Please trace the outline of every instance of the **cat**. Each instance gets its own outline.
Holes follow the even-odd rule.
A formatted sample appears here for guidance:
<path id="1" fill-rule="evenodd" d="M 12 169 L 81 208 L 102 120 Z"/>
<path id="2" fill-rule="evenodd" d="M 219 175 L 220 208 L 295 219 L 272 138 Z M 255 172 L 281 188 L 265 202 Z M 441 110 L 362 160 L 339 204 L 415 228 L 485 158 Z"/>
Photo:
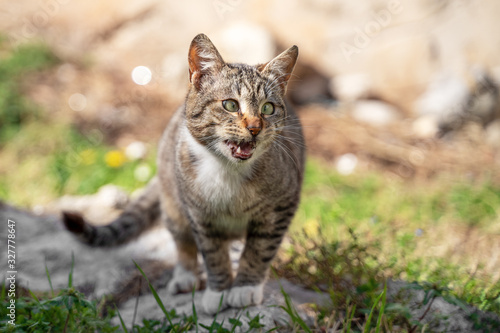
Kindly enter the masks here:
<path id="1" fill-rule="evenodd" d="M 77 235 L 81 241 L 92 246 L 111 246 L 125 243 L 155 223 L 158 217 L 164 222 L 174 237 L 178 251 L 178 262 L 167 288 L 170 294 L 190 292 L 202 286 L 197 255 L 201 251 L 207 275 L 206 289 L 202 297 L 202 305 L 205 312 L 211 314 L 217 312 L 222 295 L 223 307 L 242 307 L 261 303 L 263 299 L 263 288 L 270 266 L 299 204 L 304 169 L 305 147 L 300 121 L 292 109 L 286 106 L 284 96 L 298 56 L 298 46 L 291 47 L 267 63 L 254 66 L 243 64 L 226 63 L 208 37 L 200 33 L 192 41 L 188 53 L 189 87 L 185 103 L 170 120 L 160 141 L 157 160 L 158 171 L 141 196 L 129 205 L 119 217 L 109 225 L 100 227 L 91 226 L 77 213 L 63 212 L 63 219 L 67 229 Z M 240 259 L 237 274 L 233 278 L 228 249 L 231 240 L 245 238 L 245 246 Z"/>

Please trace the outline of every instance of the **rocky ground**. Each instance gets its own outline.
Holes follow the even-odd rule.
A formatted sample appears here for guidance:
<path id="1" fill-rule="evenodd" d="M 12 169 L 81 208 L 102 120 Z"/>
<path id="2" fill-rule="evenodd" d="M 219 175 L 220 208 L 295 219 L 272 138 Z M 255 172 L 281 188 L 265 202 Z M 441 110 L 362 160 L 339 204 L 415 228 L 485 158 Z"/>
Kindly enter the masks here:
<path id="1" fill-rule="evenodd" d="M 140 265 L 160 296 L 167 309 L 175 309 L 177 314 L 193 315 L 193 304 L 198 310 L 199 322 L 209 326 L 215 318 L 202 312 L 200 304 L 203 291 L 196 292 L 194 296 L 187 294 L 172 296 L 167 294 L 166 287 L 177 259 L 175 245 L 171 236 L 164 228 L 157 227 L 142 235 L 139 239 L 119 248 L 96 249 L 79 244 L 64 228 L 59 217 L 61 210 L 76 209 L 95 220 L 109 221 L 124 204 L 124 193 L 108 186 L 95 195 L 79 197 L 64 197 L 48 206 L 43 215 L 37 215 L 11 207 L 0 202 L 0 218 L 14 220 L 16 224 L 18 287 L 28 288 L 34 291 L 50 291 L 50 286 L 46 275 L 45 266 L 49 271 L 53 288 L 58 289 L 67 287 L 70 268 L 74 256 L 73 286 L 93 299 L 111 295 L 110 302 L 117 305 L 127 326 L 141 322 L 143 318 L 163 318 L 163 313 L 138 270 L 134 266 L 132 259 Z M 218 314 L 219 322 L 223 320 L 230 327 L 229 318 L 240 318 L 242 324 L 240 332 L 246 332 L 252 319 L 259 316 L 264 332 L 278 325 L 286 327 L 290 324 L 290 318 L 282 308 L 285 304 L 281 288 L 289 295 L 300 316 L 308 323 L 312 325 L 315 319 L 314 312 L 309 310 L 311 304 L 321 305 L 329 302 L 329 295 L 311 291 L 282 279 L 270 279 L 265 288 L 265 299 L 262 305 L 239 309 L 227 309 Z M 438 296 L 428 308 L 421 305 L 425 293 L 421 290 L 412 290 L 408 283 L 400 281 L 388 281 L 388 302 L 396 302 L 408 305 L 413 319 L 426 318 L 421 322 L 436 331 L 457 332 L 476 332 L 471 319 L 471 313 L 482 320 L 496 320 L 497 316 L 483 313 L 472 307 L 454 305 Z M 237 243 L 230 249 L 235 268 L 242 246 Z M 102 207 L 100 215 L 88 213 L 90 207 Z M 7 272 L 6 263 L 2 262 L 0 269 Z M 7 236 L 4 228 L 0 233 L 1 238 Z M 101 199 L 106 191 L 107 205 Z M 2 243 L 1 248 L 6 251 L 6 244 Z M 119 325 L 118 317 L 114 323 Z M 109 194 L 114 190 L 115 196 Z"/>

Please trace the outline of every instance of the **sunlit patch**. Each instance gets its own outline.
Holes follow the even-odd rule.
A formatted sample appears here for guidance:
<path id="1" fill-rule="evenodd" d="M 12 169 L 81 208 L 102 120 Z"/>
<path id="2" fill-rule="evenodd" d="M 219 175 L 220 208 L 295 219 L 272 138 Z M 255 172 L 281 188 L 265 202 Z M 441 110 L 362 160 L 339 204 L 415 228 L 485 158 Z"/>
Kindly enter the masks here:
<path id="1" fill-rule="evenodd" d="M 337 171 L 341 174 L 346 175 L 348 175 L 352 173 L 355 169 L 358 163 L 358 159 L 357 159 L 356 155 L 349 153 L 341 156 L 338 160 L 336 166 Z"/>
<path id="2" fill-rule="evenodd" d="M 81 111 L 85 109 L 87 105 L 87 100 L 86 96 L 80 93 L 75 93 L 70 96 L 68 100 L 68 104 L 71 109 L 75 111 Z"/>
<path id="3" fill-rule="evenodd" d="M 147 148 L 145 144 L 142 142 L 138 141 L 134 141 L 127 146 L 125 150 L 125 155 L 126 155 L 128 159 L 133 160 L 141 159 L 145 157 L 147 152 Z"/>
<path id="4" fill-rule="evenodd" d="M 309 237 L 314 237 L 318 236 L 320 227 L 319 222 L 315 219 L 308 219 L 304 225 L 303 229 L 305 234 Z"/>
<path id="5" fill-rule="evenodd" d="M 151 81 L 152 77 L 152 73 L 150 69 L 148 67 L 144 66 L 136 66 L 132 71 L 131 77 L 134 82 L 135 83 L 139 85 L 145 85 L 149 83 Z"/>
<path id="6" fill-rule="evenodd" d="M 139 181 L 144 182 L 148 181 L 150 178 L 152 174 L 152 171 L 149 165 L 145 163 L 142 163 L 135 168 L 134 173 L 134 178 Z"/>
<path id="7" fill-rule="evenodd" d="M 94 150 L 90 149 L 85 149 L 79 153 L 80 158 L 81 156 L 82 162 L 83 164 L 88 165 L 94 164 L 96 160 L 97 156 L 96 152 Z"/>

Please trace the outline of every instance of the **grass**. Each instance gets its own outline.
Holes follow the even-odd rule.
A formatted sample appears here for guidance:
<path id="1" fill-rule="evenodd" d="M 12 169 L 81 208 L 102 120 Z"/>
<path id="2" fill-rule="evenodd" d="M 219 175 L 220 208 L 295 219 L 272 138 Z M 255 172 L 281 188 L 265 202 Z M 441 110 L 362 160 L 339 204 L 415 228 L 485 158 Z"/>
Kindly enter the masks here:
<path id="1" fill-rule="evenodd" d="M 40 111 L 37 106 L 24 97 L 23 86 L 27 75 L 49 68 L 57 63 L 57 58 L 44 44 L 33 44 L 22 46 L 13 50 L 9 50 L 6 41 L 0 37 L 0 124 L 2 124 L 2 129 L 0 132 L 0 145 L 13 138 L 20 130 L 22 125 L 30 121 L 36 121 L 40 115 Z"/>
<path id="2" fill-rule="evenodd" d="M 444 175 L 418 183 L 396 180 L 377 173 L 359 173 L 346 176 L 340 175 L 318 160 L 310 159 L 307 165 L 301 205 L 290 231 L 290 240 L 284 246 L 274 266 L 279 275 L 330 295 L 331 304 L 325 306 L 313 305 L 317 323 L 310 327 L 298 316 L 286 294 L 284 309 L 290 316 L 291 327 L 305 332 L 335 327 L 343 332 L 393 331 L 410 332 L 425 329 L 422 322 L 410 317 L 408 306 L 403 302 L 387 303 L 383 286 L 388 278 L 410 281 L 413 288 L 423 290 L 427 296 L 420 306 L 427 309 L 437 296 L 441 296 L 451 303 L 466 303 L 500 315 L 500 262 L 491 262 L 499 255 L 500 231 L 500 186 L 484 176 L 480 181 L 450 179 Z M 91 194 L 107 183 L 119 185 L 130 192 L 145 185 L 149 177 L 137 177 L 138 168 L 149 169 L 152 176 L 155 172 L 155 152 L 152 148 L 146 158 L 129 160 L 121 150 L 103 143 L 103 132 L 80 132 L 72 124 L 55 121 L 25 97 L 25 83 L 34 74 L 54 69 L 59 60 L 44 45 L 33 45 L 11 50 L 0 42 L 0 198 L 16 205 L 29 207 L 50 202 L 64 194 Z M 99 302 L 89 300 L 70 285 L 60 292 L 18 295 L 19 331 L 41 332 L 52 326 L 52 332 L 75 331 L 77 327 L 108 332 L 121 329 L 109 324 L 110 317 L 100 318 Z M 225 326 L 215 320 L 210 327 L 199 327 L 193 303 L 193 317 L 182 317 L 165 309 L 165 319 L 147 320 L 133 328 L 133 332 L 177 331 L 182 332 L 190 329 L 209 330 L 216 332 L 234 331 L 241 323 L 240 318 L 231 318 Z M 258 316 L 251 319 L 255 329 L 260 325 Z M 4 289 L 1 300 L 6 300 Z"/>

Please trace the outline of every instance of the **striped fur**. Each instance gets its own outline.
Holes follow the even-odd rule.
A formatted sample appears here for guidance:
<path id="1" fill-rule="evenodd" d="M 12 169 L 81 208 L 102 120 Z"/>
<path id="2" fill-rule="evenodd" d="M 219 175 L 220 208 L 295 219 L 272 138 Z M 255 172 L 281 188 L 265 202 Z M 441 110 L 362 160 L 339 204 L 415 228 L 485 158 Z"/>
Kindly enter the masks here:
<path id="1" fill-rule="evenodd" d="M 141 196 L 136 200 L 114 221 L 108 225 L 99 227 L 93 226 L 85 222 L 83 218 L 79 214 L 70 212 L 63 212 L 63 221 L 68 230 L 75 234 L 81 242 L 96 247 L 109 247 L 124 244 L 137 237 L 145 230 L 153 226 L 160 216 L 159 185 L 157 177 L 153 177 Z"/>
<path id="2" fill-rule="evenodd" d="M 93 228 L 71 214 L 65 216 L 67 227 L 88 243 L 95 245 L 116 245 L 139 233 L 129 222 L 135 220 L 141 228 L 148 227 L 152 216 L 161 211 L 161 219 L 173 234 L 179 252 L 179 264 L 168 287 L 169 293 L 189 292 L 193 286 L 200 286 L 197 254 L 201 251 L 207 274 L 207 290 L 203 298 L 205 312 L 216 312 L 221 295 L 227 294 L 225 305 L 240 307 L 261 302 L 262 288 L 268 273 L 270 263 L 274 257 L 299 203 L 305 156 L 304 143 L 300 123 L 294 112 L 286 106 L 284 99 L 286 88 L 298 55 L 297 47 L 293 46 L 266 64 L 254 66 L 225 63 L 213 44 L 205 35 L 200 34 L 193 40 L 188 54 L 190 85 L 185 104 L 178 110 L 168 125 L 160 142 L 158 158 L 158 178 L 152 181 L 146 194 L 140 198 L 116 221 L 108 227 Z M 228 250 L 230 240 L 244 237 L 246 241 L 237 274 L 233 279 Z M 224 100 L 234 100 L 240 105 L 236 113 L 224 109 Z M 266 115 L 261 112 L 263 105 L 268 102 L 274 106 L 274 114 Z M 116 235 L 121 241 L 112 240 Z"/>

